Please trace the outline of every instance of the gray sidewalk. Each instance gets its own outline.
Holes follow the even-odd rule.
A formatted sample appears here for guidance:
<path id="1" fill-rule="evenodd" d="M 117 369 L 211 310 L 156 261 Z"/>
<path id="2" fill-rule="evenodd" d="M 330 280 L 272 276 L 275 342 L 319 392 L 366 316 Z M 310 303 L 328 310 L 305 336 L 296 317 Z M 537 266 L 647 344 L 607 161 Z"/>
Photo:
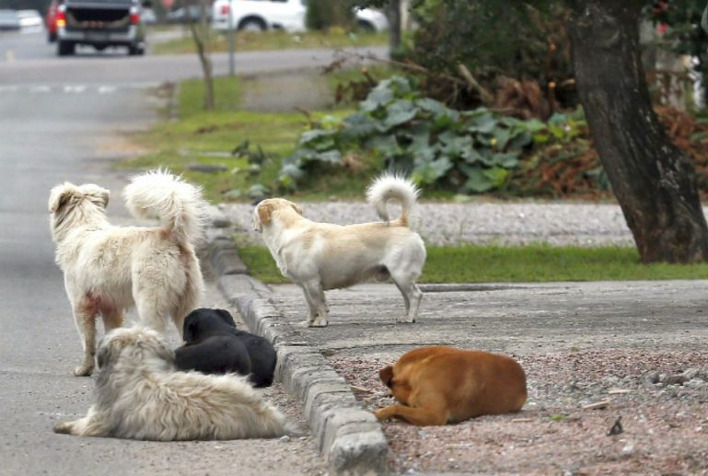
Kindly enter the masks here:
<path id="1" fill-rule="evenodd" d="M 412 324 L 395 324 L 395 317 L 403 311 L 403 301 L 395 286 L 388 284 L 367 284 L 348 289 L 326 292 L 330 310 L 330 325 L 325 328 L 304 328 L 299 325 L 308 311 L 301 291 L 294 285 L 266 286 L 248 276 L 229 235 L 233 229 L 212 232 L 210 260 L 220 272 L 219 286 L 226 297 L 240 312 L 252 330 L 271 339 L 279 350 L 279 376 L 291 393 L 297 395 L 305 409 L 305 415 L 334 474 L 386 474 L 388 445 L 379 423 L 356 399 L 348 383 L 329 365 L 327 357 L 366 356 L 393 361 L 406 351 L 422 345 L 445 344 L 522 355 L 552 350 L 617 348 L 640 349 L 700 349 L 708 339 L 708 281 L 676 281 L 466 285 L 423 285 L 424 296 L 417 322 Z M 236 229 L 244 231 L 249 214 L 237 214 Z M 554 220 L 547 212 L 545 216 L 552 224 Z"/>

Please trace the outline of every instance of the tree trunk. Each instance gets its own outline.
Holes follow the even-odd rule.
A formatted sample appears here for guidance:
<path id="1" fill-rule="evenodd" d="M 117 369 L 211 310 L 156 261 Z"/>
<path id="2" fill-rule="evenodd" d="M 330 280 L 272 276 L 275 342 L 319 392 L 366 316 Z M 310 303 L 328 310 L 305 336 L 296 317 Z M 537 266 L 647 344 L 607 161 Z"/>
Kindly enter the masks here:
<path id="1" fill-rule="evenodd" d="M 401 4 L 400 0 L 389 0 L 388 10 L 389 30 L 389 52 L 391 56 L 397 53 L 401 45 L 401 35 L 402 31 L 401 14 Z"/>
<path id="2" fill-rule="evenodd" d="M 638 28 L 640 9 L 646 2 L 639 0 L 567 0 L 573 11 L 570 30 L 578 91 L 594 142 L 638 249 L 642 262 L 692 263 L 708 261 L 708 229 L 698 196 L 692 160 L 671 142 L 654 113 L 640 56 Z"/>
<path id="3" fill-rule="evenodd" d="M 195 45 L 202 69 L 205 88 L 204 104 L 205 110 L 213 110 L 215 107 L 215 98 L 214 91 L 212 65 L 209 46 L 209 26 L 207 22 L 207 8 L 206 0 L 200 0 L 200 20 L 197 22 L 190 21 L 189 24 Z"/>

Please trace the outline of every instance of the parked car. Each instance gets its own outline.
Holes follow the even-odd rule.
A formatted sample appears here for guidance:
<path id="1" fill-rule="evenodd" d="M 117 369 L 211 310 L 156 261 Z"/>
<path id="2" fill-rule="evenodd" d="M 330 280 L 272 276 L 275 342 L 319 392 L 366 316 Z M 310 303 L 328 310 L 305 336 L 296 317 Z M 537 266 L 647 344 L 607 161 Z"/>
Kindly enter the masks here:
<path id="1" fill-rule="evenodd" d="M 0 30 L 19 30 L 21 27 L 19 18 L 15 10 L 4 9 L 0 9 Z"/>
<path id="2" fill-rule="evenodd" d="M 142 17 L 142 4 L 137 0 L 65 0 L 58 8 L 57 21 L 57 54 L 61 56 L 72 55 L 75 51 L 75 46 L 79 44 L 90 45 L 100 51 L 110 46 L 126 46 L 130 55 L 142 55 L 145 51 L 145 27 Z"/>
<path id="3" fill-rule="evenodd" d="M 47 30 L 47 38 L 48 42 L 52 43 L 56 41 L 57 37 L 57 18 L 59 5 L 63 3 L 63 0 L 52 0 L 49 5 L 46 12 L 45 17 L 45 26 Z"/>
<path id="4" fill-rule="evenodd" d="M 302 31 L 306 30 L 305 19 L 307 7 L 305 0 L 217 0 L 212 5 L 212 28 L 218 31 L 225 31 L 229 29 L 229 17 L 231 13 L 232 24 L 237 30 L 258 31 L 281 29 L 288 31 Z M 357 27 L 369 31 L 382 31 L 388 28 L 388 22 L 386 16 L 381 12 L 370 9 L 358 9 L 356 13 Z"/>
<path id="5" fill-rule="evenodd" d="M 17 15 L 19 19 L 21 28 L 25 29 L 29 29 L 40 28 L 43 24 L 43 20 L 41 14 L 37 10 L 29 9 L 25 9 L 23 10 L 18 10 Z"/>

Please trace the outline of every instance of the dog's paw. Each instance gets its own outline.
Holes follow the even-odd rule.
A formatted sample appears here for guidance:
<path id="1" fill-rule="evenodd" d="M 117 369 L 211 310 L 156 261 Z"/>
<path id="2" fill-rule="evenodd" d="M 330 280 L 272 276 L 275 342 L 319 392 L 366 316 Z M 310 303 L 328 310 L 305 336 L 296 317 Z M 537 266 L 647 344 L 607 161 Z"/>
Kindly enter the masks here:
<path id="1" fill-rule="evenodd" d="M 311 327 L 326 327 L 328 324 L 328 319 L 319 318 L 309 323 L 310 328 Z"/>
<path id="2" fill-rule="evenodd" d="M 89 365 L 83 364 L 75 368 L 74 373 L 75 376 L 89 376 L 93 373 L 94 367 L 93 365 Z"/>
<path id="3" fill-rule="evenodd" d="M 72 434 L 72 432 L 73 426 L 71 422 L 62 422 L 58 423 L 53 426 L 53 430 L 55 433 L 62 434 Z"/>

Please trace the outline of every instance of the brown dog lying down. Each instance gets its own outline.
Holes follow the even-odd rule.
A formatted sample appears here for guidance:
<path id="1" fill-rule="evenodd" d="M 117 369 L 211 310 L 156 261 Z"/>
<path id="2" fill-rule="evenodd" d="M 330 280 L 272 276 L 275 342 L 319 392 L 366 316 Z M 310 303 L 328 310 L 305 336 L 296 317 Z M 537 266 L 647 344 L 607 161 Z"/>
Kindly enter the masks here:
<path id="1" fill-rule="evenodd" d="M 459 422 L 482 415 L 515 412 L 521 409 L 527 398 L 526 380 L 524 371 L 516 361 L 506 356 L 481 351 L 463 350 L 445 346 L 432 346 L 416 349 L 405 354 L 392 366 L 387 366 L 379 372 L 382 382 L 388 387 L 400 405 L 392 405 L 379 409 L 375 413 L 379 420 L 398 418 L 419 426 L 440 425 Z"/>

